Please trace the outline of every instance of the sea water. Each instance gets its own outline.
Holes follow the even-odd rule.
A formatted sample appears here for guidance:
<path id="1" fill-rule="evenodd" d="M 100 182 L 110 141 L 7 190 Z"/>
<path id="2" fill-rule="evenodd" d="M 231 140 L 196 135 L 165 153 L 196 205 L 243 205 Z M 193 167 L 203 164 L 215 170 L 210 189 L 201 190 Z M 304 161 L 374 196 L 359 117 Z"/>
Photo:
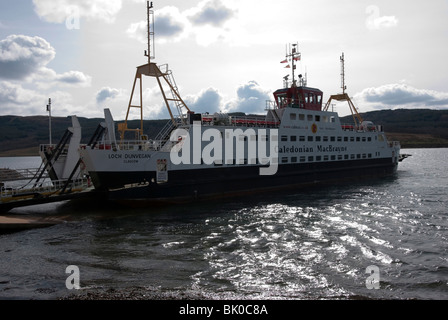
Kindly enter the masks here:
<path id="1" fill-rule="evenodd" d="M 41 216 L 58 222 L 55 226 L 0 235 L 0 299 L 61 299 L 82 293 L 112 290 L 125 298 L 129 292 L 172 292 L 174 297 L 201 296 L 216 299 L 448 299 L 448 149 L 414 149 L 401 151 L 413 156 L 400 163 L 395 177 L 344 185 L 321 187 L 227 200 L 178 206 L 132 208 L 97 202 L 66 202 L 14 209 L 8 214 L 22 216 Z M 39 158 L 0 158 L 0 167 L 39 167 Z M 69 288 L 67 278 L 78 276 L 80 289 Z M 69 265 L 77 267 L 78 274 L 67 273 Z"/>

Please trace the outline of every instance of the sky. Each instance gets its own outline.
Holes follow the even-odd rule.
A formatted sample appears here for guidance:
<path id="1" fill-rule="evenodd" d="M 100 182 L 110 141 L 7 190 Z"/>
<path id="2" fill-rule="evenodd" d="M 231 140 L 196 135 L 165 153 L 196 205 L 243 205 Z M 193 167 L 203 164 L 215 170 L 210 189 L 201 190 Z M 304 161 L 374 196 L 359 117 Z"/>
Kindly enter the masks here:
<path id="1" fill-rule="evenodd" d="M 296 74 L 306 75 L 309 86 L 323 90 L 325 102 L 333 94 L 342 93 L 340 55 L 345 55 L 345 79 L 348 93 L 360 112 L 388 109 L 419 108 L 448 109 L 448 0 L 368 0 L 276 0 L 154 0 L 155 31 L 154 62 L 168 66 L 172 71 L 181 96 L 191 110 L 198 112 L 229 112 L 264 113 L 267 100 L 273 100 L 272 92 L 283 87 L 283 77 L 291 73 L 281 62 L 285 58 L 287 45 L 296 42 L 302 55 Z M 110 108 L 115 120 L 123 120 L 126 114 L 137 67 L 146 63 L 146 0 L 0 0 L 0 115 L 47 115 L 46 107 L 48 99 L 52 98 L 52 116 L 103 117 L 103 108 Z M 165 119 L 169 117 L 156 81 L 151 78 L 143 77 L 143 111 L 145 119 Z M 342 116 L 351 113 L 347 104 L 335 104 L 335 110 Z M 132 109 L 129 118 L 139 118 L 139 113 Z"/>

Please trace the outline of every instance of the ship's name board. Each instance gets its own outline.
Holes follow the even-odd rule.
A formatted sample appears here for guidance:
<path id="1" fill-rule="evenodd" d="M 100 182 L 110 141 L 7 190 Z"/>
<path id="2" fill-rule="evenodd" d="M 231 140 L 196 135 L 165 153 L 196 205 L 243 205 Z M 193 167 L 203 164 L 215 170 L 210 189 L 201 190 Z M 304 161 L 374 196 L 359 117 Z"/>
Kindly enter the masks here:
<path id="1" fill-rule="evenodd" d="M 319 145 L 315 148 L 316 147 L 308 147 L 304 146 L 300 147 L 294 146 L 289 147 L 285 146 L 279 148 L 278 153 L 314 153 L 315 151 L 319 152 L 332 153 L 338 153 L 345 152 L 347 151 L 347 147 L 337 147 L 330 145 L 327 146 Z"/>
<path id="2" fill-rule="evenodd" d="M 149 154 L 126 154 L 116 153 L 112 153 L 108 155 L 109 160 L 110 159 L 147 159 L 151 158 L 151 155 Z"/>

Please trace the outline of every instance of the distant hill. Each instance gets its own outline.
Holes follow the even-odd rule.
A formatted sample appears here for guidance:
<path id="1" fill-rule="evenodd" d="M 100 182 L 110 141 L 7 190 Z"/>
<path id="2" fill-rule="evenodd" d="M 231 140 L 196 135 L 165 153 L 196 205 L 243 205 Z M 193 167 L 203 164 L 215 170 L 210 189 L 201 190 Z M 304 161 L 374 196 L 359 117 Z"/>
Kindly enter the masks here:
<path id="1" fill-rule="evenodd" d="M 442 147 L 448 147 L 448 110 L 411 109 L 399 109 L 395 110 L 384 110 L 365 113 L 361 113 L 362 118 L 383 126 L 389 140 L 400 141 L 402 148 L 419 148 Z M 352 116 L 342 117 L 340 122 L 349 123 L 353 122 Z"/>
<path id="2" fill-rule="evenodd" d="M 365 113 L 361 113 L 363 119 L 372 121 L 377 124 L 383 124 L 385 132 L 400 133 L 431 134 L 443 138 L 448 139 L 448 110 L 408 109 L 400 109 L 396 110 L 384 110 Z M 341 121 L 349 121 L 353 117 L 350 116 L 341 118 Z"/>
<path id="3" fill-rule="evenodd" d="M 49 144 L 49 118 L 45 116 L 30 116 L 26 117 L 16 116 L 0 116 L 0 156 L 15 156 L 38 155 L 38 148 L 40 144 Z M 51 123 L 52 129 L 52 143 L 57 144 L 64 134 L 68 127 L 72 126 L 71 117 L 52 117 Z M 82 138 L 81 143 L 88 143 L 93 134 L 98 126 L 104 119 L 95 118 L 91 119 L 78 117 L 82 130 Z M 164 127 L 169 120 L 145 120 L 144 125 L 145 133 L 154 138 L 160 130 Z M 129 128 L 138 128 L 140 125 L 140 121 L 128 121 Z"/>
<path id="4" fill-rule="evenodd" d="M 401 109 L 399 110 L 384 110 L 365 113 L 361 114 L 363 119 L 372 121 L 376 124 L 382 124 L 389 139 L 400 141 L 403 148 L 440 147 L 448 147 L 448 110 L 437 110 L 419 109 L 415 110 Z M 0 116 L 0 156 L 37 155 L 39 145 L 49 143 L 48 116 L 30 116 L 26 117 L 16 116 Z M 53 143 L 57 143 L 71 124 L 71 117 L 52 117 L 52 135 Z M 102 119 L 91 119 L 79 117 L 79 121 L 82 128 L 82 143 L 87 143 Z M 157 134 L 169 120 L 144 120 L 144 126 L 145 132 L 150 138 L 154 138 Z M 129 128 L 136 128 L 140 125 L 139 121 L 129 121 Z M 351 116 L 341 118 L 342 123 L 349 123 L 353 121 Z"/>

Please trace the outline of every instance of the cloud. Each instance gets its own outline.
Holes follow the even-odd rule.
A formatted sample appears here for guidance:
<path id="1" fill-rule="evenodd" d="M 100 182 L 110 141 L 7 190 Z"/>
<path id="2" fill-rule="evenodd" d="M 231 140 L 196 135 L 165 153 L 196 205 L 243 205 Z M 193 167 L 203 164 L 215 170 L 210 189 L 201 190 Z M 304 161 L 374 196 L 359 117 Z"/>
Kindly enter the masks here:
<path id="1" fill-rule="evenodd" d="M 212 114 L 220 111 L 221 107 L 222 98 L 217 89 L 213 88 L 209 88 L 202 91 L 196 96 L 187 96 L 184 100 L 190 110 L 199 113 L 203 113 L 208 112 Z"/>
<path id="2" fill-rule="evenodd" d="M 264 113 L 266 105 L 266 101 L 271 99 L 269 92 L 261 87 L 256 81 L 249 81 L 248 83 L 240 86 L 237 90 L 237 99 L 227 103 L 226 108 L 228 112 L 235 112 L 256 113 Z"/>
<path id="3" fill-rule="evenodd" d="M 91 82 L 91 77 L 79 71 L 70 71 L 62 74 L 56 75 L 55 80 L 60 83 L 71 85 L 88 86 L 90 86 Z"/>
<path id="4" fill-rule="evenodd" d="M 179 40 L 184 35 L 184 31 L 188 29 L 189 24 L 185 17 L 180 12 L 178 8 L 170 6 L 157 10 L 157 12 L 154 21 L 154 31 L 158 39 L 165 41 L 169 39 L 175 41 Z M 147 21 L 139 21 L 141 22 L 134 23 L 129 26 L 126 32 L 128 36 L 141 42 L 147 44 Z"/>
<path id="5" fill-rule="evenodd" d="M 266 101 L 271 99 L 269 90 L 264 89 L 255 81 L 249 81 L 249 82 L 237 88 L 237 98 L 229 101 L 224 101 L 224 98 L 216 88 L 210 87 L 201 91 L 197 94 L 186 95 L 183 100 L 191 111 L 198 113 L 208 113 L 213 114 L 217 112 L 234 112 L 257 113 L 265 113 Z M 169 118 L 169 114 L 163 101 L 163 97 L 160 91 L 159 87 L 152 87 L 144 90 L 143 98 L 145 119 L 162 119 Z M 177 110 L 172 104 L 171 107 L 174 117 L 178 117 Z M 102 96 L 108 98 L 109 89 L 104 91 Z M 97 95 L 97 100 L 99 96 L 100 91 Z"/>
<path id="6" fill-rule="evenodd" d="M 59 91 L 60 88 L 68 88 L 91 87 L 92 78 L 80 71 L 69 71 L 62 73 L 58 73 L 52 69 L 48 68 L 47 64 L 55 58 L 56 53 L 54 48 L 44 39 L 40 37 L 33 37 L 22 35 L 11 35 L 0 41 L 0 77 L 3 81 L 0 82 L 0 102 L 2 114 L 17 114 L 22 115 L 41 114 L 45 111 L 44 107 L 49 97 L 58 102 L 57 112 L 66 113 L 72 112 L 75 110 L 72 104 L 72 95 L 64 91 Z"/>
<path id="7" fill-rule="evenodd" d="M 60 0 L 56 1 L 52 0 L 33 0 L 35 11 L 39 17 L 48 22 L 59 23 L 65 22 L 75 14 L 85 18 L 102 20 L 110 23 L 114 21 L 116 16 L 122 7 L 122 0 Z"/>
<path id="8" fill-rule="evenodd" d="M 51 112 L 55 115 L 65 116 L 68 114 L 72 114 L 76 110 L 72 104 L 73 96 L 65 91 L 55 91 L 43 93 L 42 91 L 32 90 L 24 88 L 19 84 L 6 81 L 2 81 L 0 84 L 0 95 L 1 115 L 20 115 L 25 116 L 29 115 L 44 114 L 46 111 L 46 107 L 49 97 L 51 97 L 53 107 Z M 78 110 L 82 110 L 79 107 Z"/>
<path id="9" fill-rule="evenodd" d="M 55 49 L 44 39 L 40 37 L 32 37 L 21 35 L 10 35 L 5 39 L 0 41 L 0 78 L 18 81 L 25 80 L 34 82 L 37 87 L 42 88 L 46 88 L 57 85 L 68 86 L 86 87 L 91 85 L 91 77 L 79 71 L 69 71 L 58 75 L 54 70 L 45 67 L 49 62 L 53 60 L 56 54 Z"/>
<path id="10" fill-rule="evenodd" d="M 141 21 L 141 22 L 134 23 L 130 25 L 126 31 L 127 35 L 131 38 L 138 40 L 138 41 L 143 43 L 147 43 L 147 34 L 146 36 L 147 30 L 147 26 L 145 21 Z"/>
<path id="11" fill-rule="evenodd" d="M 418 89 L 405 84 L 399 83 L 401 84 L 389 84 L 374 88 L 367 88 L 355 96 L 356 100 L 360 100 L 370 105 L 375 109 L 392 108 L 430 108 L 441 109 L 448 108 L 448 93 L 424 89 Z"/>
<path id="12" fill-rule="evenodd" d="M 96 96 L 96 100 L 99 105 L 109 99 L 113 99 L 117 97 L 120 93 L 121 92 L 117 89 L 112 88 L 108 87 L 104 87 L 99 91 L 97 92 Z"/>
<path id="13" fill-rule="evenodd" d="M 201 25 L 209 24 L 216 27 L 222 26 L 225 22 L 234 16 L 235 12 L 232 10 L 224 6 L 220 0 L 213 0 L 209 1 L 205 1 L 199 4 L 192 12 L 197 11 L 189 19 L 194 23 L 192 24 Z"/>
<path id="14" fill-rule="evenodd" d="M 195 37 L 198 44 L 205 47 L 210 45 L 218 41 L 226 41 L 233 42 L 236 28 L 238 29 L 238 24 L 231 24 L 227 22 L 234 20 L 233 19 L 236 15 L 236 11 L 230 9 L 223 4 L 221 0 L 206 0 L 199 3 L 197 6 L 185 11 L 184 14 L 188 19 L 190 26 L 190 33 Z"/>
<path id="15" fill-rule="evenodd" d="M 155 22 L 155 27 L 154 25 L 155 31 L 159 36 L 164 37 L 169 37 L 174 36 L 180 33 L 184 29 L 184 25 L 180 22 L 176 20 L 174 16 L 169 14 L 169 13 L 164 14 L 166 15 L 160 15 Z"/>
<path id="16" fill-rule="evenodd" d="M 24 89 L 21 85 L 13 83 L 6 81 L 2 81 L 4 82 L 0 82 L 0 102 L 2 106 L 9 105 L 16 105 L 18 106 L 31 104 L 29 103 L 44 102 L 45 96 L 36 93 L 35 91 Z"/>
<path id="17" fill-rule="evenodd" d="M 198 44 L 203 46 L 207 46 L 219 40 L 224 40 L 229 38 L 229 32 L 228 28 L 223 28 L 224 24 L 235 16 L 236 12 L 224 6 L 221 0 L 206 0 L 194 7 L 181 12 L 177 7 L 171 6 L 167 6 L 156 11 L 154 22 L 154 30 L 158 42 L 164 42 L 171 41 L 176 42 L 189 36 L 195 37 Z M 129 26 L 126 32 L 129 37 L 136 39 L 143 43 L 147 43 L 147 21 L 140 21 Z"/>
<path id="18" fill-rule="evenodd" d="M 79 71 L 69 71 L 61 74 L 57 74 L 54 70 L 44 67 L 35 72 L 29 79 L 37 88 L 42 89 L 49 89 L 53 87 L 91 87 L 92 78 L 90 76 L 83 73 Z"/>
<path id="19" fill-rule="evenodd" d="M 56 54 L 54 49 L 45 39 L 38 37 L 32 37 L 21 35 L 10 35 L 5 39 L 0 41 L 0 77 L 7 79 L 21 80 L 29 76 L 52 61 Z"/>

